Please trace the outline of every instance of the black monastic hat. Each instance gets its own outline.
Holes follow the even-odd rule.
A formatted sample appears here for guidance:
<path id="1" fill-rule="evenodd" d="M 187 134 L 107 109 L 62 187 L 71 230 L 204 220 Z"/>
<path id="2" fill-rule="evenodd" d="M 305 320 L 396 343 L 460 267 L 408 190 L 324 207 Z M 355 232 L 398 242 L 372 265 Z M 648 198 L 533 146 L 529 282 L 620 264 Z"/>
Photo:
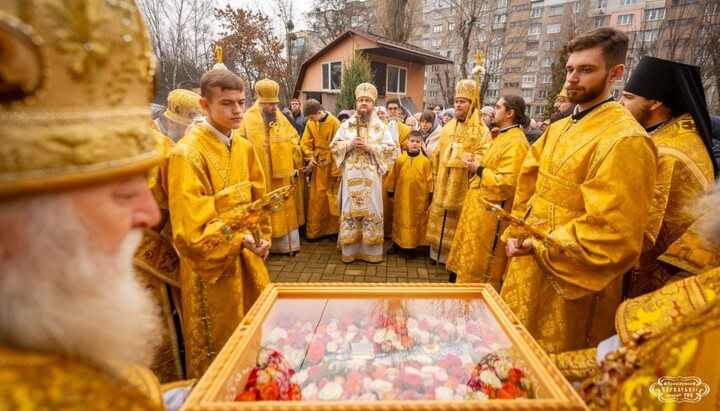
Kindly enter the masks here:
<path id="1" fill-rule="evenodd" d="M 671 107 L 678 113 L 690 113 L 690 114 L 711 158 L 716 178 L 718 174 L 718 165 L 712 153 L 712 127 L 707 105 L 699 67 L 648 56 L 643 56 L 625 85 L 624 91 L 650 99 L 660 101 Z"/>

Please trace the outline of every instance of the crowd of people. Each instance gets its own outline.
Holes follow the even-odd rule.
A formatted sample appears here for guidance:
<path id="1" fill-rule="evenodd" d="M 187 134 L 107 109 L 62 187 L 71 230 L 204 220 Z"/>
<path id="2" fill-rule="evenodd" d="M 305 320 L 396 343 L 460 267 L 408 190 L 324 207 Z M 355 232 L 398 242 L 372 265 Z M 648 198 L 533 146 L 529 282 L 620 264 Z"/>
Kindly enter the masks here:
<path id="1" fill-rule="evenodd" d="M 436 108 L 402 119 L 400 100 L 390 99 L 380 108 L 377 89 L 367 82 L 356 86 L 356 107 L 333 116 L 317 100 L 291 101 L 289 111 L 279 110 L 279 83 L 266 78 L 253 84 L 257 99 L 246 111 L 246 82 L 219 62 L 196 83 L 189 82 L 169 94 L 166 108 L 154 107 L 154 120 L 150 117 L 153 77 L 152 53 L 138 8 L 111 2 L 90 3 L 79 11 L 64 3 L 37 15 L 29 2 L 19 2 L 0 16 L 9 61 L 2 71 L 0 120 L 4 126 L 0 156 L 0 409 L 178 409 L 270 280 L 264 261 L 270 253 L 302 253 L 302 241 L 334 241 L 344 261 L 381 262 L 386 252 L 412 258 L 425 250 L 436 263 L 446 264 L 450 282 L 489 283 L 565 375 L 580 382 L 580 393 L 593 409 L 619 409 L 630 403 L 660 408 L 647 387 L 663 375 L 697 376 L 714 388 L 720 384 L 720 365 L 712 348 L 720 336 L 718 245 L 720 193 L 714 186 L 719 167 L 713 155 L 712 125 L 698 67 L 644 56 L 627 81 L 621 101 L 611 99 L 612 84 L 624 75 L 628 36 L 612 28 L 593 29 L 569 41 L 566 82 L 549 122 L 538 136 L 525 113 L 523 97 L 504 94 L 494 107 L 479 107 L 477 81 L 463 79 L 456 84 L 453 109 Z M 73 36 L 43 37 L 74 12 L 106 22 L 105 33 L 77 48 Z M 274 202 L 255 224 L 248 224 L 249 204 L 269 199 Z M 706 409 L 717 408 L 718 396 L 709 395 L 702 404 Z M 101 59 L 89 51 L 112 49 L 113 58 Z M 386 237 L 394 243 L 384 250 Z"/>

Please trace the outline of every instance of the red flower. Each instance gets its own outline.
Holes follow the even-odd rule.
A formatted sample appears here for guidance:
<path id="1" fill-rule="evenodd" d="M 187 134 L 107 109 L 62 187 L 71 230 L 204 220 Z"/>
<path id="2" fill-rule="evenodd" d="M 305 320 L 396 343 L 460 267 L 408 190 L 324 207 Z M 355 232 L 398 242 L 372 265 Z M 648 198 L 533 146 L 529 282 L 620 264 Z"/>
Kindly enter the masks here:
<path id="1" fill-rule="evenodd" d="M 258 400 L 259 394 L 258 389 L 255 387 L 251 387 L 251 388 L 246 390 L 241 393 L 237 394 L 236 398 L 235 396 L 235 401 L 254 401 Z"/>
<path id="2" fill-rule="evenodd" d="M 312 364 L 319 362 L 323 357 L 325 353 L 325 344 L 321 341 L 317 340 L 313 340 L 309 345 L 306 358 Z"/>
<path id="3" fill-rule="evenodd" d="M 266 400 L 275 401 L 280 399 L 280 391 L 278 386 L 275 381 L 271 380 L 261 385 L 259 391 L 261 400 Z"/>
<path id="4" fill-rule="evenodd" d="M 255 387 L 257 380 L 259 369 L 257 368 L 253 368 L 249 375 L 247 382 L 245 385 L 245 390 L 248 390 Z"/>
<path id="5" fill-rule="evenodd" d="M 508 372 L 508 374 L 507 381 L 516 385 L 520 383 L 520 379 L 525 377 L 523 372 L 520 369 L 516 368 L 511 368 Z"/>
<path id="6" fill-rule="evenodd" d="M 513 399 L 526 396 L 527 392 L 521 389 L 518 385 L 509 383 L 505 383 L 499 391 L 498 389 L 498 398 L 503 399 Z"/>
<path id="7" fill-rule="evenodd" d="M 301 389 L 299 385 L 297 384 L 290 384 L 285 392 L 283 396 L 283 399 L 291 401 L 300 401 L 302 398 Z"/>

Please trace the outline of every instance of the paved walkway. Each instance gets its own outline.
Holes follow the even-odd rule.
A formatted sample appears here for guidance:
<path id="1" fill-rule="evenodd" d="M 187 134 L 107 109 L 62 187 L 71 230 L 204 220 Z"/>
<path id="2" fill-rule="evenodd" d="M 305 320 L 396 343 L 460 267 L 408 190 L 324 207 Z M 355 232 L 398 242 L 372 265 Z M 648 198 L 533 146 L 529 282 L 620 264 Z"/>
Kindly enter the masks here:
<path id="1" fill-rule="evenodd" d="M 314 243 L 302 242 L 300 252 L 292 258 L 286 255 L 272 255 L 266 262 L 272 282 L 374 282 L 387 283 L 410 282 L 448 282 L 448 274 L 443 265 L 436 268 L 425 252 L 424 256 L 419 253 L 417 258 L 407 260 L 400 255 L 385 256 L 385 261 L 374 264 L 358 261 L 348 264 L 342 263 L 340 251 L 335 242 L 324 239 Z M 390 247 L 391 242 L 386 239 L 385 250 Z"/>

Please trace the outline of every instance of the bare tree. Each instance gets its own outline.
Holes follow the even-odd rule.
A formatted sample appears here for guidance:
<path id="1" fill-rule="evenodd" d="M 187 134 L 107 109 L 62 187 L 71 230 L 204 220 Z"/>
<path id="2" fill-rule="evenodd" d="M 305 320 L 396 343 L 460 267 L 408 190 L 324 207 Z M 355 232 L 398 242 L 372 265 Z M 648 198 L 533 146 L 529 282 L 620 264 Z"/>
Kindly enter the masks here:
<path id="1" fill-rule="evenodd" d="M 306 19 L 310 22 L 319 42 L 324 46 L 328 44 L 337 37 L 348 29 L 353 28 L 362 31 L 369 31 L 371 24 L 374 23 L 374 14 L 371 8 L 365 2 L 357 0 L 313 0 L 313 9 L 305 15 Z"/>
<path id="2" fill-rule="evenodd" d="M 379 12 L 376 20 L 380 30 L 379 34 L 389 39 L 401 42 L 407 42 L 413 32 L 414 24 L 414 18 L 420 15 L 420 0 L 387 0 L 379 2 L 378 8 Z"/>
<path id="3" fill-rule="evenodd" d="M 210 46 L 212 34 L 210 26 L 212 19 L 215 1 L 195 0 L 139 0 L 139 5 L 144 16 L 149 30 L 154 51 L 160 62 L 161 83 L 156 95 L 156 102 L 163 104 L 170 90 L 176 87 L 179 82 L 186 80 L 197 80 L 205 72 L 212 62 L 212 55 L 210 51 Z"/>

